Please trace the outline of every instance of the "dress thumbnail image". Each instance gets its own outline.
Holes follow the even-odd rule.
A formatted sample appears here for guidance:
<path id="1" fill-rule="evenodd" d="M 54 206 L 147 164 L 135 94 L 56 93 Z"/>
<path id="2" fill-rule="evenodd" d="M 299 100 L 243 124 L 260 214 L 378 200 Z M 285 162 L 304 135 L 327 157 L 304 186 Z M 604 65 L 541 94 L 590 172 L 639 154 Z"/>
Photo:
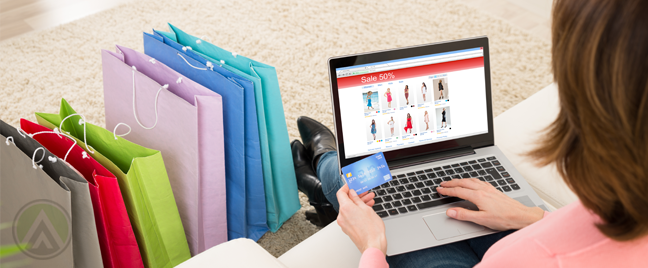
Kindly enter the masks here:
<path id="1" fill-rule="evenodd" d="M 382 123 L 382 120 L 380 120 L 380 117 L 371 117 L 366 120 L 365 119 L 365 124 L 364 126 L 368 142 L 369 141 L 376 141 L 382 139 L 382 131 L 384 127 Z"/>
<path id="2" fill-rule="evenodd" d="M 410 112 L 402 113 L 401 116 L 403 116 L 404 114 L 403 120 L 403 124 L 404 134 L 410 134 L 417 133 L 415 126 L 416 124 L 415 116 L 414 112 L 416 111 L 412 111 Z"/>
<path id="3" fill-rule="evenodd" d="M 415 92 L 416 92 L 417 98 L 419 103 L 428 103 L 433 101 L 433 95 L 431 91 L 432 87 L 428 88 L 429 81 L 429 79 L 427 84 L 425 81 L 422 81 L 417 84 Z"/>
<path id="4" fill-rule="evenodd" d="M 386 138 L 389 137 L 397 137 L 400 135 L 401 131 L 400 132 L 400 127 L 402 124 L 398 121 L 399 117 L 398 115 L 387 115 L 389 116 L 384 116 L 384 117 L 386 121 L 384 124 L 386 127 L 385 134 Z"/>
<path id="5" fill-rule="evenodd" d="M 419 132 L 433 131 L 434 129 L 434 122 L 429 118 L 433 118 L 433 115 L 426 109 L 418 110 Z"/>
<path id="6" fill-rule="evenodd" d="M 404 84 L 399 84 L 401 96 L 399 96 L 399 106 L 401 107 L 414 105 L 416 103 L 415 99 L 416 93 L 408 84 L 402 85 Z"/>
<path id="7" fill-rule="evenodd" d="M 380 100 L 382 105 L 382 109 L 388 109 L 395 108 L 397 107 L 397 103 L 396 99 L 397 97 L 394 90 L 393 91 L 391 86 L 379 92 L 381 92 Z"/>
<path id="8" fill-rule="evenodd" d="M 448 100 L 449 98 L 449 90 L 448 86 L 447 77 L 442 78 L 434 79 L 433 78 L 434 94 L 434 99 L 437 100 Z"/>
<path id="9" fill-rule="evenodd" d="M 370 91 L 372 90 L 362 93 L 363 97 L 364 112 L 370 112 L 380 110 L 379 99 L 378 92 L 376 91 Z"/>
<path id="10" fill-rule="evenodd" d="M 436 109 L 437 125 L 437 129 L 442 130 L 447 130 L 451 129 L 451 116 L 450 107 L 442 107 Z"/>

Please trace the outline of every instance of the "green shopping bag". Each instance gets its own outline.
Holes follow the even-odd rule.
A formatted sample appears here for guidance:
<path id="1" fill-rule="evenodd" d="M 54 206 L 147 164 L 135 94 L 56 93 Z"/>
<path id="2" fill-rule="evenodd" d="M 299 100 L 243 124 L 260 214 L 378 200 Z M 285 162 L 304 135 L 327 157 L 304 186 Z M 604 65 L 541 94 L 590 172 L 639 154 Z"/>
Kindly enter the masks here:
<path id="1" fill-rule="evenodd" d="M 272 232 L 276 232 L 282 224 L 301 208 L 299 201 L 294 167 L 281 95 L 276 71 L 274 67 L 225 50 L 215 45 L 184 32 L 169 23 L 170 32 L 155 31 L 182 45 L 191 47 L 193 52 L 212 62 L 253 82 L 254 84 L 258 123 L 263 166 L 267 214 L 267 223 Z"/>
<path id="2" fill-rule="evenodd" d="M 53 129 L 58 128 L 63 120 L 62 131 L 69 132 L 87 152 L 92 157 L 117 177 L 131 223 L 146 267 L 173 267 L 183 262 L 191 257 L 183 228 L 161 154 L 159 151 L 143 147 L 116 136 L 110 131 L 83 121 L 82 117 L 76 113 L 66 101 L 62 99 L 59 114 L 35 113 L 39 124 Z"/>

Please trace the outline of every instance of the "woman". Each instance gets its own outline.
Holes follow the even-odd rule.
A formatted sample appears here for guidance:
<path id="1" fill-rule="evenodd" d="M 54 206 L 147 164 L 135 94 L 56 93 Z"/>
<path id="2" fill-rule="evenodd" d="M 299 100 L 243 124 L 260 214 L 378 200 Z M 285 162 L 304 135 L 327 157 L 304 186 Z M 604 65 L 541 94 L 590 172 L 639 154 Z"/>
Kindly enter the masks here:
<path id="1" fill-rule="evenodd" d="M 439 99 L 444 99 L 444 93 L 443 95 L 444 90 L 442 81 L 444 80 L 440 79 L 438 85 L 438 89 L 440 93 L 440 95 Z"/>
<path id="2" fill-rule="evenodd" d="M 424 82 L 422 84 L 421 90 L 424 102 L 426 101 L 426 98 L 427 88 Z"/>
<path id="3" fill-rule="evenodd" d="M 394 122 L 393 115 L 390 120 L 390 121 L 387 122 L 388 126 L 389 125 L 391 132 L 391 136 L 392 138 L 394 134 L 394 130 L 395 120 Z"/>
<path id="4" fill-rule="evenodd" d="M 375 142 L 376 138 L 376 125 L 375 120 L 372 119 L 372 123 L 370 125 L 370 131 L 373 136 L 373 139 Z"/>
<path id="5" fill-rule="evenodd" d="M 373 109 L 375 109 L 372 106 L 372 102 L 371 97 L 373 92 L 372 91 L 368 91 L 367 94 L 366 98 L 367 108 L 368 110 Z"/>
<path id="6" fill-rule="evenodd" d="M 406 101 L 406 105 L 409 105 L 409 99 L 408 101 L 409 94 L 409 90 L 408 85 L 406 85 L 404 91 L 404 93 Z"/>
<path id="7" fill-rule="evenodd" d="M 447 127 L 446 116 L 446 112 L 444 107 L 441 114 L 442 115 L 441 128 L 443 128 Z"/>
<path id="8" fill-rule="evenodd" d="M 462 179 L 443 182 L 437 190 L 441 194 L 463 198 L 476 204 L 480 211 L 473 211 L 457 208 L 448 209 L 446 214 L 455 219 L 474 222 L 496 230 L 519 230 L 490 245 L 482 245 L 482 249 L 453 247 L 464 241 L 390 257 L 385 261 L 386 244 L 384 224 L 371 208 L 373 202 L 365 195 L 359 197 L 344 185 L 337 194 L 340 210 L 337 223 L 363 253 L 360 267 L 395 267 L 440 266 L 445 263 L 462 264 L 462 267 L 533 267 L 648 267 L 648 154 L 648 75 L 648 39 L 645 16 L 648 12 L 648 0 L 556 0 L 553 7 L 552 60 L 554 78 L 558 86 L 560 109 L 558 117 L 546 131 L 546 135 L 535 150 L 528 154 L 539 165 L 556 164 L 558 172 L 580 200 L 553 212 L 546 213 L 524 206 L 496 190 L 487 183 L 474 179 Z"/>
<path id="9" fill-rule="evenodd" d="M 406 127 L 404 128 L 405 130 L 405 134 L 406 132 L 407 134 L 408 128 L 411 134 L 412 125 L 412 121 L 411 123 L 412 119 L 411 116 L 408 112 L 407 116 Z"/>
<path id="10" fill-rule="evenodd" d="M 437 267 L 451 264 L 464 267 L 645 267 L 648 262 L 648 125 L 648 51 L 648 36 L 645 29 L 648 0 L 556 0 L 553 7 L 552 43 L 552 64 L 553 76 L 558 86 L 560 111 L 555 121 L 547 130 L 537 149 L 528 154 L 539 165 L 556 164 L 558 173 L 580 200 L 553 212 L 545 214 L 537 208 L 528 208 L 485 183 L 472 179 L 447 180 L 436 190 L 441 194 L 463 198 L 476 204 L 480 211 L 473 211 L 457 208 L 447 209 L 446 214 L 454 219 L 474 222 L 495 230 L 508 231 L 472 239 L 385 258 L 387 247 L 384 224 L 372 209 L 374 193 L 364 193 L 359 196 L 348 188 L 340 177 L 334 143 L 310 142 L 314 140 L 325 141 L 321 136 L 310 137 L 305 130 L 301 138 L 306 137 L 310 148 L 322 148 L 314 156 L 317 175 L 321 181 L 324 194 L 338 212 L 337 223 L 363 254 L 359 267 L 397 267 Z M 328 140 L 335 141 L 332 132 Z M 330 195 L 338 188 L 337 196 Z"/>
<path id="11" fill-rule="evenodd" d="M 424 121 L 426 125 L 426 130 L 429 130 L 429 118 L 428 111 L 425 111 L 424 116 Z"/>
<path id="12" fill-rule="evenodd" d="M 386 97 L 388 104 L 388 108 L 391 108 L 392 97 L 391 95 L 390 88 L 387 88 L 387 89 L 384 95 Z"/>

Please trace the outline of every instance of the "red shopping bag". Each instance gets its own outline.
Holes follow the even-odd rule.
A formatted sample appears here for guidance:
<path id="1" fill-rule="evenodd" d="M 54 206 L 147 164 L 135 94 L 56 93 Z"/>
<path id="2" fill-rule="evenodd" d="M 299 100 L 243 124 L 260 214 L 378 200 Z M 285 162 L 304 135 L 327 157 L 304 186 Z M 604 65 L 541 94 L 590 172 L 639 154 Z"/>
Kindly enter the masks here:
<path id="1" fill-rule="evenodd" d="M 55 133 L 50 129 L 21 118 L 20 125 L 21 129 L 31 136 L 53 154 L 73 167 L 88 181 L 95 217 L 96 225 L 104 267 L 108 268 L 127 267 L 144 267 L 137 242 L 130 222 L 116 177 L 91 157 L 73 140 L 68 138 L 64 135 Z"/>

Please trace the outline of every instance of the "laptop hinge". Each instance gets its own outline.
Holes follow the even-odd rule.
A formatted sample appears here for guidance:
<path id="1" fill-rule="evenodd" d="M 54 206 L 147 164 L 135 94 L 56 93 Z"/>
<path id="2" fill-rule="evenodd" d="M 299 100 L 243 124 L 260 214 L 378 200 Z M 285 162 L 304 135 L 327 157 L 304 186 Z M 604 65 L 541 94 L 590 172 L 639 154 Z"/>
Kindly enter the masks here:
<path id="1" fill-rule="evenodd" d="M 475 154 L 474 150 L 471 146 L 467 146 L 451 150 L 436 153 L 432 154 L 428 154 L 392 161 L 388 163 L 390 169 L 395 169 L 418 165 L 428 163 L 445 160 L 453 158 Z"/>

